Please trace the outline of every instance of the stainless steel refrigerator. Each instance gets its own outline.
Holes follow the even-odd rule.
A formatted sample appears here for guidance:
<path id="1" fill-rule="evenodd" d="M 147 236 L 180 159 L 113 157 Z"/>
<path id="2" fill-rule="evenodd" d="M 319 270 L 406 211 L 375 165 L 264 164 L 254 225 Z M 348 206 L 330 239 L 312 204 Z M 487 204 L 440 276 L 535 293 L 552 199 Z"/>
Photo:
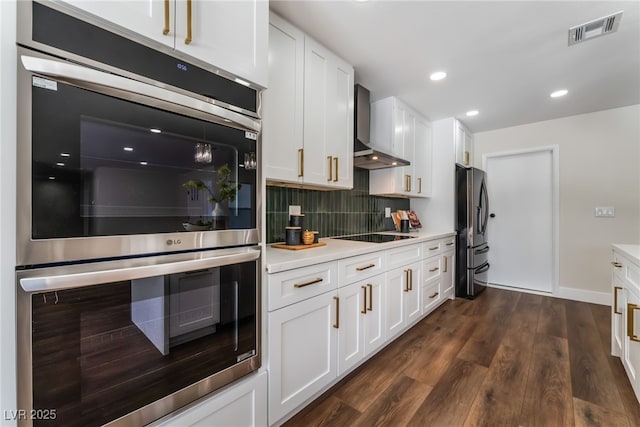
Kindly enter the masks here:
<path id="1" fill-rule="evenodd" d="M 489 214 L 489 203 L 487 191 L 485 171 L 475 168 L 466 168 L 456 164 L 456 222 L 457 240 L 456 275 L 455 279 L 456 285 L 456 296 L 472 299 L 485 289 L 488 282 L 488 274 L 490 267 L 488 260 L 489 245 L 487 238 L 487 225 Z"/>

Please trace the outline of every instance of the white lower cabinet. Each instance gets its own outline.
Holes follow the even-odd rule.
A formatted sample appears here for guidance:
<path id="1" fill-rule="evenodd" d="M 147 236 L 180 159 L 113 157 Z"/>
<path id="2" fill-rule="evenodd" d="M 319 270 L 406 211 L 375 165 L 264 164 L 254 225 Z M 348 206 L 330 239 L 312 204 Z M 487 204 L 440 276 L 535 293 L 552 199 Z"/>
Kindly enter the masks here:
<path id="1" fill-rule="evenodd" d="M 265 426 L 267 422 L 267 371 L 255 374 L 251 374 L 211 397 L 206 397 L 195 403 L 150 425 L 156 427 L 172 427 L 176 426 L 185 427 L 200 427 Z"/>
<path id="2" fill-rule="evenodd" d="M 337 291 L 331 291 L 268 313 L 269 386 L 269 424 L 273 424 L 332 382 L 337 376 L 337 354 L 338 330 L 341 320 L 337 318 L 336 308 L 339 303 Z"/>
<path id="3" fill-rule="evenodd" d="M 612 278 L 613 302 L 611 309 L 612 317 L 612 354 L 621 357 L 622 363 L 626 372 L 637 399 L 640 401 L 640 260 L 633 259 L 626 257 L 614 249 L 612 262 L 613 268 Z"/>
<path id="4" fill-rule="evenodd" d="M 421 316 L 421 303 L 420 299 L 421 283 L 421 262 L 416 262 L 392 270 L 387 273 L 387 283 L 385 296 L 386 312 L 386 330 L 387 338 L 390 338 L 400 333 Z"/>
<path id="5" fill-rule="evenodd" d="M 365 357 L 383 344 L 384 340 L 384 303 L 383 295 L 385 275 L 377 275 L 366 280 L 343 287 L 338 290 L 339 302 L 339 318 L 340 322 L 338 330 L 339 341 L 338 346 L 338 375 L 341 375 L 353 367 Z"/>

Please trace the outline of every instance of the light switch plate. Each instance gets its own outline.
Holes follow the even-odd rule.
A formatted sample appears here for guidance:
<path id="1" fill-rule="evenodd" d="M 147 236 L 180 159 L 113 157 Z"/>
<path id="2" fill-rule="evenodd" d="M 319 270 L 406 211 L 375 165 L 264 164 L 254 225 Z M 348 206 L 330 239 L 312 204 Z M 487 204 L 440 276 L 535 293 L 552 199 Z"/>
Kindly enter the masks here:
<path id="1" fill-rule="evenodd" d="M 301 214 L 301 207 L 298 205 L 290 205 L 289 208 L 289 215 L 297 215 Z"/>
<path id="2" fill-rule="evenodd" d="M 615 217 L 615 208 L 613 207 L 596 207 L 595 210 L 595 216 L 598 217 Z"/>

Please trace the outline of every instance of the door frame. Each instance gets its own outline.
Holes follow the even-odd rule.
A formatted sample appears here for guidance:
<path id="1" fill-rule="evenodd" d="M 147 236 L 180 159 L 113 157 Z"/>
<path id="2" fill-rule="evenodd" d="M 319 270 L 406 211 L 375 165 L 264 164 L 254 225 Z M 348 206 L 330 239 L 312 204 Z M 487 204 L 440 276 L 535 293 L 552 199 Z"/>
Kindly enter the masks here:
<path id="1" fill-rule="evenodd" d="M 534 147 L 530 148 L 487 153 L 482 154 L 482 169 L 487 172 L 487 163 L 490 158 L 494 158 L 543 152 L 551 152 L 552 186 L 552 258 L 552 295 L 558 296 L 560 292 L 559 277 L 559 247 L 560 249 L 559 237 L 559 145 L 548 145 L 546 146 Z M 545 292 L 522 290 L 526 292 L 536 293 L 544 295 L 549 295 Z M 498 287 L 502 286 L 496 285 L 489 283 L 489 286 Z"/>

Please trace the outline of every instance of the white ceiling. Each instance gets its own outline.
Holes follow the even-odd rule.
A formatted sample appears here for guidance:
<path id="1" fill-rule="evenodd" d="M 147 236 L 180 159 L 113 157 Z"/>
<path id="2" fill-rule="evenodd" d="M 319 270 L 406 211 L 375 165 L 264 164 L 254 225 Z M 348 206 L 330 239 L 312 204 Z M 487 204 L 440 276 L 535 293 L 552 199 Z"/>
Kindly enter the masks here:
<path id="1" fill-rule="evenodd" d="M 640 103 L 640 1 L 399 1 L 395 0 L 345 1 L 271 1 L 270 8 L 353 65 L 357 82 L 371 90 L 372 101 L 395 95 L 433 121 L 447 117 L 459 117 L 473 132 L 478 132 Z M 620 11 L 624 11 L 618 32 L 568 47 L 568 28 Z M 449 77 L 439 82 L 429 81 L 429 73 L 444 69 Z M 566 97 L 555 99 L 548 97 L 552 91 L 563 88 L 570 90 Z M 465 117 L 465 111 L 478 109 L 481 113 L 473 118 Z"/>

